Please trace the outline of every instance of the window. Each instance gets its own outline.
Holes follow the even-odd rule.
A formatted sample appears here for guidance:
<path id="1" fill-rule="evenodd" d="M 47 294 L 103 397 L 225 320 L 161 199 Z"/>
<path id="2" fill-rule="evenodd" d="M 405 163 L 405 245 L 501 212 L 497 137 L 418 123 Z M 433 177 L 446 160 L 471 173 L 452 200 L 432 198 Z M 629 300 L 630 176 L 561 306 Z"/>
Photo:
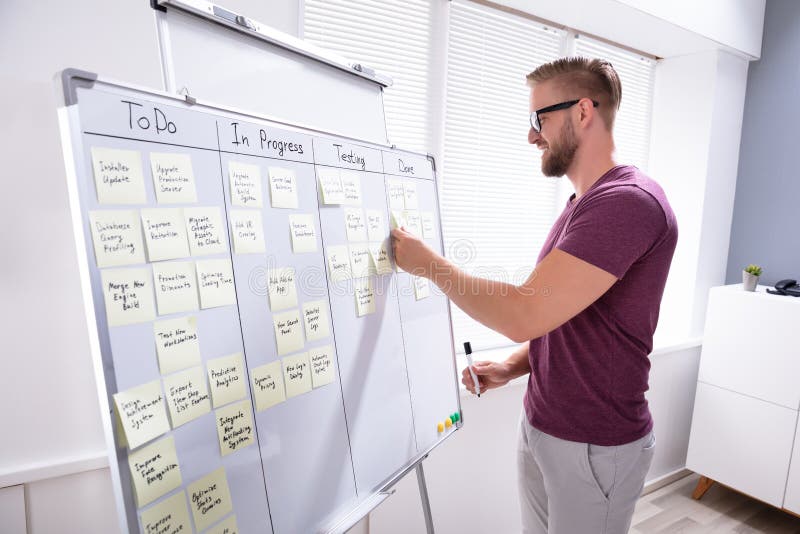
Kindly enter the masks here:
<path id="1" fill-rule="evenodd" d="M 575 53 L 579 55 L 602 58 L 611 62 L 620 77 L 622 88 L 622 96 L 621 105 L 616 117 L 614 132 L 617 149 L 616 158 L 618 162 L 634 165 L 647 172 L 649 150 L 650 123 L 655 64 L 654 60 L 609 44 L 580 35 L 575 38 Z"/>
<path id="2" fill-rule="evenodd" d="M 401 148 L 430 153 L 430 126 L 428 121 L 430 104 L 430 50 L 433 36 L 432 23 L 432 1 L 426 0 L 304 0 L 304 39 L 373 68 L 393 78 L 393 85 L 384 91 L 384 104 L 389 140 Z"/>
<path id="3" fill-rule="evenodd" d="M 439 174 L 445 253 L 462 268 L 476 275 L 519 284 L 530 274 L 551 225 L 561 210 L 571 184 L 564 179 L 546 178 L 540 173 L 540 151 L 527 144 L 529 92 L 525 76 L 538 65 L 569 53 L 609 59 L 621 77 L 623 101 L 614 125 L 618 161 L 647 169 L 655 60 L 604 42 L 538 22 L 529 18 L 469 0 L 448 1 L 449 17 L 439 17 L 441 4 L 433 0 L 304 0 L 304 38 L 353 60 L 360 61 L 394 78 L 394 85 L 385 90 L 384 101 L 389 139 L 403 148 L 440 154 Z M 453 306 L 453 322 L 456 347 L 468 339 L 476 350 L 510 345 L 510 340 L 478 324 Z M 447 71 L 432 67 L 440 63 L 433 36 L 447 32 Z M 441 126 L 438 122 L 441 84 L 446 84 L 443 143 L 437 147 Z"/>
<path id="4" fill-rule="evenodd" d="M 541 246 L 558 211 L 558 180 L 541 175 L 539 151 L 527 143 L 529 124 L 529 91 L 525 76 L 538 65 L 558 57 L 565 32 L 545 27 L 528 19 L 467 1 L 452 1 L 450 11 L 444 145 L 441 180 L 442 223 L 446 254 L 461 267 L 475 275 L 519 284 L 531 273 Z M 452 307 L 454 335 L 457 348 L 468 339 L 475 350 L 510 345 L 508 339 L 474 321 L 456 307 Z"/>

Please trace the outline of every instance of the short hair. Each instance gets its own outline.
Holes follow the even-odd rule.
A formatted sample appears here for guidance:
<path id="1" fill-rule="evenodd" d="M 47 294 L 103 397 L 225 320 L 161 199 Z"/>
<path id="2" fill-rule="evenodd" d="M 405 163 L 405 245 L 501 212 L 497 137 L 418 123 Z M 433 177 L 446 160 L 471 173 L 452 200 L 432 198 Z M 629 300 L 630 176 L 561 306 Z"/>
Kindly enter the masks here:
<path id="1" fill-rule="evenodd" d="M 541 82 L 552 81 L 558 85 L 558 90 L 564 93 L 567 98 L 574 99 L 587 97 L 599 102 L 598 112 L 604 120 L 608 130 L 612 130 L 616 113 L 619 108 L 621 100 L 621 83 L 618 75 L 610 62 L 602 59 L 595 59 L 579 56 L 572 56 L 558 59 L 540 66 L 527 75 L 527 83 L 532 87 Z"/>

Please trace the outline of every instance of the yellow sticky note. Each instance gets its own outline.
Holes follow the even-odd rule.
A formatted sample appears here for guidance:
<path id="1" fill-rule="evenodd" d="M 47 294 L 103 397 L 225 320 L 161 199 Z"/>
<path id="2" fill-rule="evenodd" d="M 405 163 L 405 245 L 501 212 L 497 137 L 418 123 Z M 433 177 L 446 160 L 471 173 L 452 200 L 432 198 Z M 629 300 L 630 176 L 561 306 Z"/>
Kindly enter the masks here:
<path id="1" fill-rule="evenodd" d="M 313 387 L 316 388 L 331 383 L 334 379 L 333 345 L 326 345 L 324 346 L 310 349 L 309 356 L 311 367 L 311 374 Z"/>
<path id="2" fill-rule="evenodd" d="M 393 272 L 392 262 L 389 256 L 388 247 L 388 239 L 384 239 L 383 241 L 376 243 L 370 243 L 369 247 L 372 263 L 375 273 L 379 275 L 390 274 Z"/>
<path id="3" fill-rule="evenodd" d="M 260 168 L 258 166 L 234 162 L 229 162 L 229 174 L 231 197 L 231 203 L 235 206 L 261 208 L 263 204 L 262 197 Z"/>
<path id="4" fill-rule="evenodd" d="M 405 212 L 402 210 L 391 210 L 391 225 L 392 229 L 403 227 L 407 227 L 407 222 L 405 216 Z"/>
<path id="5" fill-rule="evenodd" d="M 411 233 L 417 236 L 422 237 L 422 226 L 420 216 L 418 211 L 412 210 L 406 210 L 404 214 L 405 224 L 406 229 Z"/>
<path id="6" fill-rule="evenodd" d="M 112 395 L 130 448 L 134 449 L 170 430 L 170 426 L 168 420 L 161 388 L 160 379 Z"/>
<path id="7" fill-rule="evenodd" d="M 238 534 L 239 532 L 237 525 L 235 513 L 228 517 L 213 527 L 203 533 L 205 534 Z"/>
<path id="8" fill-rule="evenodd" d="M 220 520 L 232 510 L 232 502 L 224 468 L 221 467 L 186 487 L 194 521 L 197 530 L 203 530 Z"/>
<path id="9" fill-rule="evenodd" d="M 369 277 L 356 280 L 354 282 L 355 297 L 357 316 L 360 317 L 365 315 L 375 313 L 376 307 L 374 289 L 372 278 Z"/>
<path id="10" fill-rule="evenodd" d="M 188 257 L 190 253 L 184 218 L 182 209 L 176 208 L 157 208 L 155 209 L 141 209 L 141 218 L 147 247 L 148 257 L 151 262 Z"/>
<path id="11" fill-rule="evenodd" d="M 403 182 L 400 180 L 389 179 L 387 182 L 387 192 L 389 199 L 389 206 L 391 210 L 401 210 L 405 209 L 405 196 Z"/>
<path id="12" fill-rule="evenodd" d="M 369 246 L 361 244 L 363 245 L 350 245 L 349 249 L 350 255 L 350 271 L 353 278 L 359 278 L 367 276 L 371 273 L 371 265 Z"/>
<path id="13" fill-rule="evenodd" d="M 215 408 L 244 398 L 247 394 L 247 388 L 244 369 L 244 361 L 242 353 L 236 353 L 224 357 L 213 359 L 207 362 L 208 378 L 213 404 Z"/>
<path id="14" fill-rule="evenodd" d="M 152 321 L 155 317 L 155 308 L 151 275 L 149 268 L 136 268 L 134 269 L 117 269 L 101 271 L 101 275 L 107 318 L 109 327 Z"/>
<path id="15" fill-rule="evenodd" d="M 286 397 L 281 364 L 280 360 L 251 369 L 250 373 L 252 384 L 253 395 L 257 411 L 262 411 L 284 401 Z"/>
<path id="16" fill-rule="evenodd" d="M 197 207 L 195 208 L 184 208 L 183 210 L 191 254 L 194 256 L 224 253 L 228 252 L 227 243 L 224 236 L 225 232 L 219 207 Z"/>
<path id="17" fill-rule="evenodd" d="M 129 446 L 127 439 L 125 435 L 125 431 L 120 418 L 119 410 L 114 410 L 115 430 L 117 445 L 117 447 L 123 449 Z"/>
<path id="18" fill-rule="evenodd" d="M 324 205 L 343 204 L 345 201 L 339 170 L 334 168 L 324 167 L 317 167 L 317 174 L 322 196 L 322 200 Z"/>
<path id="19" fill-rule="evenodd" d="M 383 212 L 376 210 L 366 210 L 367 234 L 368 241 L 379 241 L 385 239 L 387 236 L 386 230 L 384 225 Z"/>
<path id="20" fill-rule="evenodd" d="M 174 495 L 151 507 L 142 511 L 140 521 L 142 528 L 144 534 L 176 534 L 192 532 L 186 501 L 186 495 L 184 491 L 180 491 Z"/>
<path id="21" fill-rule="evenodd" d="M 195 267 L 193 262 L 162 262 L 153 264 L 153 276 L 159 315 L 164 315 L 188 311 L 198 310 L 197 282 L 195 276 Z"/>
<path id="22" fill-rule="evenodd" d="M 434 214 L 431 212 L 422 212 L 421 216 L 422 224 L 422 235 L 424 239 L 431 239 L 436 237 L 434 222 Z"/>
<path id="23" fill-rule="evenodd" d="M 429 280 L 426 278 L 416 276 L 412 276 L 413 280 L 415 295 L 416 300 L 420 300 L 426 298 L 430 295 L 430 291 Z"/>
<path id="24" fill-rule="evenodd" d="M 303 348 L 304 344 L 299 310 L 293 310 L 273 315 L 274 328 L 276 339 L 278 355 L 285 355 L 299 350 Z"/>
<path id="25" fill-rule="evenodd" d="M 286 388 L 286 395 L 288 399 L 312 390 L 312 381 L 309 360 L 309 355 L 306 351 L 295 355 L 285 357 L 282 361 L 283 366 L 284 380 Z"/>
<path id="26" fill-rule="evenodd" d="M 290 232 L 293 252 L 298 253 L 315 252 L 317 249 L 317 243 L 314 219 L 313 215 L 303 214 L 294 214 L 289 216 Z"/>
<path id="27" fill-rule="evenodd" d="M 346 208 L 344 210 L 345 224 L 348 241 L 356 241 L 361 242 L 367 240 L 367 230 L 365 220 L 364 211 L 359 208 Z"/>
<path id="28" fill-rule="evenodd" d="M 404 195 L 404 205 L 405 209 L 410 210 L 414 210 L 418 209 L 418 201 L 416 183 L 408 181 L 403 183 Z"/>
<path id="29" fill-rule="evenodd" d="M 328 265 L 331 281 L 336 282 L 347 280 L 351 278 L 350 252 L 348 246 L 331 246 L 326 248 L 328 259 Z"/>
<path id="30" fill-rule="evenodd" d="M 129 454 L 128 460 L 137 506 L 142 507 L 181 485 L 182 479 L 173 437 L 169 436 L 162 439 Z"/>
<path id="31" fill-rule="evenodd" d="M 236 304 L 236 298 L 231 259 L 223 259 L 201 260 L 196 261 L 196 267 L 201 309 L 203 309 Z"/>
<path id="32" fill-rule="evenodd" d="M 279 167 L 269 167 L 268 169 L 270 184 L 271 204 L 273 208 L 283 208 L 296 209 L 298 205 L 297 186 L 295 172 L 292 170 Z"/>
<path id="33" fill-rule="evenodd" d="M 141 229 L 137 212 L 132 210 L 105 210 L 101 211 L 89 211 L 89 217 L 97 267 L 106 267 L 145 263 Z"/>
<path id="34" fill-rule="evenodd" d="M 154 331 L 159 367 L 161 374 L 169 374 L 201 363 L 201 358 L 197 330 L 197 317 L 178 317 L 180 318 L 154 322 Z"/>
<path id="35" fill-rule="evenodd" d="M 255 432 L 252 417 L 250 400 L 244 400 L 216 410 L 215 413 L 219 443 L 222 456 L 225 456 L 238 450 L 240 450 L 254 443 L 254 436 Z"/>
<path id="36" fill-rule="evenodd" d="M 327 309 L 327 301 L 323 300 L 318 300 L 304 303 L 302 308 L 306 337 L 308 341 L 314 341 L 328 337 L 330 333 Z"/>
<path id="37" fill-rule="evenodd" d="M 186 154 L 168 153 L 150 153 L 150 160 L 156 198 L 159 204 L 174 204 L 193 203 L 197 202 L 195 182 L 190 156 Z"/>
<path id="38" fill-rule="evenodd" d="M 270 309 L 273 311 L 283 310 L 297 306 L 297 297 L 294 268 L 288 267 L 270 270 L 267 272 L 268 292 L 270 304 Z"/>
<path id="39" fill-rule="evenodd" d="M 356 172 L 347 170 L 341 170 L 340 175 L 344 199 L 344 204 L 355 205 L 361 205 L 362 199 L 360 177 Z"/>
<path id="40" fill-rule="evenodd" d="M 206 377 L 202 367 L 198 366 L 164 378 L 164 388 L 173 429 L 178 427 L 207 413 L 211 410 L 210 399 L 206 383 Z"/>
<path id="41" fill-rule="evenodd" d="M 99 204 L 142 204 L 146 203 L 146 197 L 140 152 L 129 150 L 91 147 L 94 176 L 98 200 Z"/>
<path id="42" fill-rule="evenodd" d="M 230 210 L 231 231 L 234 250 L 235 254 L 265 253 L 265 243 L 261 212 L 256 210 Z"/>

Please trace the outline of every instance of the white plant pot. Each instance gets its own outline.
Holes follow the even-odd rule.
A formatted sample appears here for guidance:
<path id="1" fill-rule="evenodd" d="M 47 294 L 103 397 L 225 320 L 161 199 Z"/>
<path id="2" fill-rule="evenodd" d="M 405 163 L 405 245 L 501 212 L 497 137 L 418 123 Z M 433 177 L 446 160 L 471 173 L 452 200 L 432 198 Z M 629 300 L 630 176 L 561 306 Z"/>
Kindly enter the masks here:
<path id="1" fill-rule="evenodd" d="M 746 291 L 751 291 L 751 292 L 755 291 L 758 281 L 759 277 L 745 271 L 743 271 L 743 289 Z"/>

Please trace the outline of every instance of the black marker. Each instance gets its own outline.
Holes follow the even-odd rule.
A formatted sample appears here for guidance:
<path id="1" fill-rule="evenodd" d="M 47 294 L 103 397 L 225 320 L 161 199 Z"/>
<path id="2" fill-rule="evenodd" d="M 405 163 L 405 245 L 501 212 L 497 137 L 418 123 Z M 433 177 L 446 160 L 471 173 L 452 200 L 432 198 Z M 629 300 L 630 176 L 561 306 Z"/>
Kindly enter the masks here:
<path id="1" fill-rule="evenodd" d="M 465 355 L 467 359 L 469 371 L 475 385 L 475 390 L 479 398 L 481 394 L 479 383 L 478 379 L 473 369 L 473 363 L 471 355 L 472 351 L 470 342 L 464 342 Z"/>

